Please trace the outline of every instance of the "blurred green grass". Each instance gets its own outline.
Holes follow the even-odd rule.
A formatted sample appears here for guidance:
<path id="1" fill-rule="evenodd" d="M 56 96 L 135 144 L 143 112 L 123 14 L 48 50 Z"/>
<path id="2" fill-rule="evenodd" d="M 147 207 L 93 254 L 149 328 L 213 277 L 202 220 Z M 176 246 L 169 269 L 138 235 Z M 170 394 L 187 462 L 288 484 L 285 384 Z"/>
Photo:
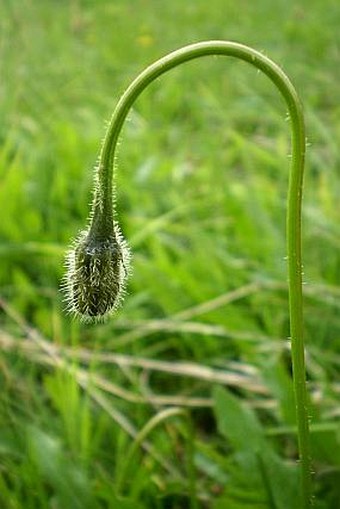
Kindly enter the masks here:
<path id="1" fill-rule="evenodd" d="M 339 288 L 340 260 L 339 197 L 339 37 L 340 10 L 336 1 L 260 1 L 162 2 L 154 0 L 45 2 L 12 0 L 0 3 L 0 206 L 0 278 L 2 303 L 0 372 L 2 388 L 0 411 L 0 500 L 3 508 L 88 507 L 195 507 L 190 489 L 190 468 L 186 469 L 188 430 L 180 418 L 156 429 L 130 466 L 123 500 L 115 490 L 115 480 L 131 440 L 153 414 L 168 404 L 191 405 L 195 434 L 194 470 L 199 492 L 199 507 L 280 507 L 256 483 L 250 500 L 240 500 L 241 470 L 235 451 L 219 437 L 211 409 L 211 385 L 223 382 L 257 410 L 265 433 L 276 435 L 275 448 L 285 460 L 295 459 L 296 445 L 290 429 L 294 422 L 287 350 L 288 322 L 284 228 L 285 202 L 290 145 L 284 105 L 267 79 L 237 61 L 214 58 L 188 64 L 154 83 L 138 101 L 122 134 L 117 171 L 117 201 L 121 226 L 134 251 L 133 272 L 125 305 L 111 321 L 93 326 L 77 324 L 63 313 L 59 289 L 64 253 L 71 238 L 84 226 L 91 194 L 92 174 L 106 123 L 123 89 L 147 63 L 182 45 L 204 39 L 231 39 L 255 46 L 280 64 L 293 80 L 305 105 L 309 147 L 304 204 L 305 319 L 309 377 L 313 404 L 313 453 L 315 458 L 317 507 L 337 509 L 340 456 L 338 422 L 340 349 Z M 176 378 L 167 364 L 169 360 L 182 377 Z M 110 359 L 113 351 L 124 356 Z M 205 374 L 205 366 L 217 370 Z M 219 382 L 222 371 L 228 380 Z"/>

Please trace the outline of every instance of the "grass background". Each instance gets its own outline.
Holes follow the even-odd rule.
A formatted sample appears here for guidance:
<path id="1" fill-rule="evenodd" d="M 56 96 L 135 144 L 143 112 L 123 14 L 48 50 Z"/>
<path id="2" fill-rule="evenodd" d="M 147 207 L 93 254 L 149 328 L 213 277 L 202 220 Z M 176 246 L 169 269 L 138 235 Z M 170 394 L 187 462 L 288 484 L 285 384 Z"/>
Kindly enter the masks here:
<path id="1" fill-rule="evenodd" d="M 184 2 L 177 0 L 60 1 L 4 0 L 0 3 L 0 281 L 1 287 L 0 508 L 149 508 L 278 509 L 296 506 L 296 448 L 289 354 L 284 222 L 290 146 L 285 106 L 270 82 L 244 63 L 222 58 L 200 59 L 165 75 L 143 93 L 129 117 L 121 140 L 117 176 L 117 204 L 121 226 L 133 250 L 133 273 L 124 307 L 107 324 L 82 325 L 65 316 L 58 288 L 63 272 L 63 256 L 71 238 L 84 226 L 91 197 L 92 174 L 107 121 L 124 87 L 149 63 L 173 49 L 202 39 L 229 39 L 255 46 L 282 66 L 297 87 L 305 107 L 309 145 L 304 200 L 305 321 L 309 385 L 312 405 L 312 450 L 314 459 L 316 508 L 338 508 L 340 475 L 339 382 L 340 361 L 339 152 L 340 121 L 339 94 L 340 45 L 339 38 L 340 9 L 336 0 L 232 2 L 228 0 Z"/>

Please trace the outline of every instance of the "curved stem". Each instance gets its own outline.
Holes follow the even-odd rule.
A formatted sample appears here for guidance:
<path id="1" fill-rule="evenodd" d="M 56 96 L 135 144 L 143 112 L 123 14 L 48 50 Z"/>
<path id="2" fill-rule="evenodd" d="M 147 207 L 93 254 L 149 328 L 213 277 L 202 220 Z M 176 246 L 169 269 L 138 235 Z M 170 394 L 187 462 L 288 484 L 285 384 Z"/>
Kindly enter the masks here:
<path id="1" fill-rule="evenodd" d="M 305 375 L 305 365 L 303 335 L 302 272 L 301 257 L 301 209 L 305 146 L 305 134 L 302 107 L 295 89 L 285 73 L 271 60 L 256 50 L 238 43 L 225 41 L 206 41 L 184 47 L 167 55 L 146 68 L 129 86 L 119 101 L 114 112 L 102 146 L 97 174 L 99 187 L 98 192 L 106 205 L 106 210 L 112 211 L 112 182 L 115 154 L 119 135 L 129 110 L 140 94 L 150 83 L 169 70 L 183 63 L 200 57 L 212 55 L 230 56 L 246 61 L 267 75 L 278 89 L 286 102 L 291 122 L 292 157 L 289 182 L 287 211 L 287 242 L 291 341 L 294 387 L 295 392 L 298 432 L 299 453 L 301 463 L 303 507 L 307 508 L 311 506 L 311 465 L 309 445 L 308 402 Z M 97 210 L 93 210 L 93 220 L 96 216 Z M 98 201 L 94 200 L 94 209 Z"/>

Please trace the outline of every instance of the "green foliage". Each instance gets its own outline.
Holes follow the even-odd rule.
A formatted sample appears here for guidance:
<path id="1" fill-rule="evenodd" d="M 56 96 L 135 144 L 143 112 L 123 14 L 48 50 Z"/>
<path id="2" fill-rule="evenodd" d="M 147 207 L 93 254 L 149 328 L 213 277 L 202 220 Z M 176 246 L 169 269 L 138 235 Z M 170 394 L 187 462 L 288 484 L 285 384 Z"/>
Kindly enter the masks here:
<path id="1" fill-rule="evenodd" d="M 214 392 L 215 412 L 219 430 L 229 441 L 235 452 L 235 460 L 236 467 L 232 468 L 231 473 L 230 486 L 231 495 L 223 500 L 226 508 L 229 502 L 232 506 L 242 503 L 242 497 L 251 498 L 252 493 L 257 497 L 263 498 L 262 506 L 277 509 L 283 509 L 287 507 L 294 509 L 301 507 L 301 499 L 299 493 L 298 470 L 296 465 L 287 463 L 278 456 L 272 445 L 265 437 L 265 431 L 252 410 L 239 402 L 237 398 L 223 388 L 217 388 Z M 223 508 L 222 501 L 218 501 L 217 507 Z M 256 498 L 253 507 L 259 507 Z"/>
<path id="2" fill-rule="evenodd" d="M 111 321 L 94 326 L 77 324 L 64 315 L 58 289 L 66 246 L 83 225 L 91 198 L 92 173 L 106 121 L 125 86 L 147 64 L 171 50 L 199 39 L 226 38 L 252 45 L 279 62 L 293 80 L 305 104 L 309 144 L 304 202 L 305 321 L 309 384 L 312 400 L 312 437 L 317 509 L 339 509 L 340 436 L 338 427 L 340 350 L 339 289 L 339 140 L 338 45 L 339 8 L 337 0 L 281 1 L 234 2 L 227 0 L 170 1 L 45 2 L 12 0 L 0 3 L 0 216 L 0 269 L 1 301 L 7 306 L 1 316 L 0 343 L 0 507 L 6 509 L 73 509 L 79 507 L 103 508 L 180 509 L 194 505 L 191 486 L 187 429 L 180 418 L 159 426 L 138 449 L 128 467 L 123 497 L 115 493 L 116 476 L 136 435 L 161 407 L 180 402 L 154 398 L 179 398 L 191 408 L 194 432 L 193 468 L 199 509 L 281 509 L 284 495 L 294 489 L 296 452 L 290 363 L 287 348 L 288 325 L 284 225 L 289 146 L 289 138 L 283 103 L 264 78 L 240 63 L 215 59 L 189 64 L 156 82 L 138 101 L 123 132 L 117 164 L 117 201 L 122 229 L 133 250 L 133 270 L 124 307 Z M 211 384 L 229 385 L 228 393 L 215 389 L 212 413 Z M 259 454 L 245 444 L 261 444 Z M 223 427 L 219 404 L 228 417 Z M 286 507 L 294 507 L 291 494 Z M 231 430 L 229 419 L 238 423 Z M 150 366 L 145 360 L 162 363 Z"/>

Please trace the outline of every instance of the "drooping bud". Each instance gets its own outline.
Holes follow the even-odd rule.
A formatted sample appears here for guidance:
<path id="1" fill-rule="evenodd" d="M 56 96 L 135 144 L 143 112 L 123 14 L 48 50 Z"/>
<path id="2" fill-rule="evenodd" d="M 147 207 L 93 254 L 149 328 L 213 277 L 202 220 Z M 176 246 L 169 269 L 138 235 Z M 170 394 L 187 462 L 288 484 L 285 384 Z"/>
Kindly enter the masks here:
<path id="1" fill-rule="evenodd" d="M 86 321 L 92 321 L 104 318 L 118 308 L 124 294 L 126 280 L 129 272 L 130 252 L 117 224 L 115 222 L 111 234 L 104 237 L 95 235 L 89 230 L 81 232 L 67 256 L 66 261 L 67 271 L 63 286 L 69 311 L 76 316 Z"/>

